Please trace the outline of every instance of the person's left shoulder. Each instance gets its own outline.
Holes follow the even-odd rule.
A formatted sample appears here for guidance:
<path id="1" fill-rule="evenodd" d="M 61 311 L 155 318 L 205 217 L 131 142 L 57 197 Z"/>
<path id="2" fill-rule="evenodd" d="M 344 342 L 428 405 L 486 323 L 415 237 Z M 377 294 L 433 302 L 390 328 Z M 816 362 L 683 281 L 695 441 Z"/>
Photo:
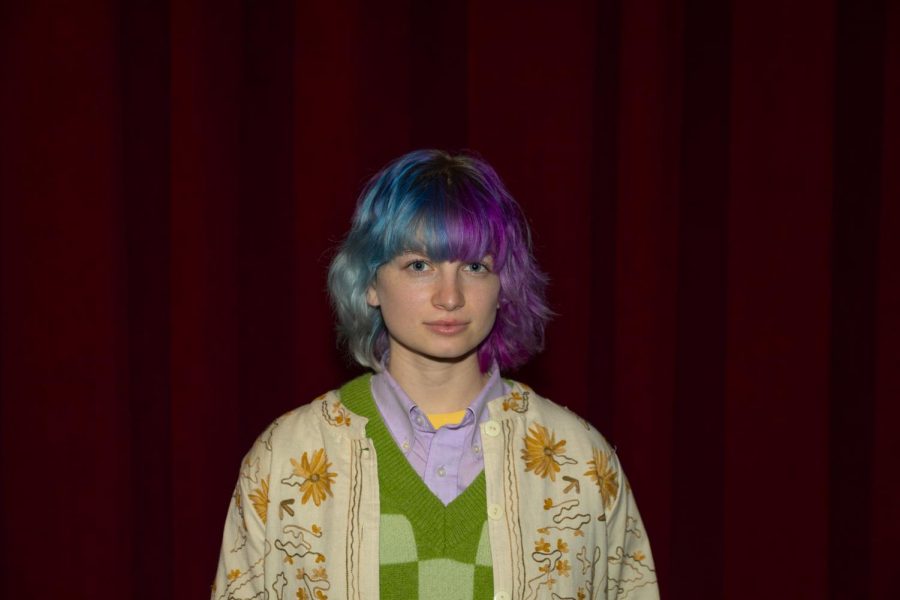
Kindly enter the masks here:
<path id="1" fill-rule="evenodd" d="M 568 446 L 590 453 L 596 449 L 612 453 L 613 448 L 600 432 L 588 421 L 568 408 L 538 394 L 529 386 L 518 381 L 506 380 L 511 390 L 498 404 L 498 410 L 507 413 L 519 413 L 525 420 L 525 426 L 530 431 L 536 430 L 540 435 L 554 438 L 559 441 L 564 440 Z"/>

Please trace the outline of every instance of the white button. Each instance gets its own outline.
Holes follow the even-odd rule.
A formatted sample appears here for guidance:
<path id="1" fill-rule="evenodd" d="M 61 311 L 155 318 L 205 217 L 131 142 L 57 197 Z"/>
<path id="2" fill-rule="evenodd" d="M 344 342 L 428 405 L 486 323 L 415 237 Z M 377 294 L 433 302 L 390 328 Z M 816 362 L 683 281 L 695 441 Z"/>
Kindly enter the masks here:
<path id="1" fill-rule="evenodd" d="M 484 432 L 491 437 L 495 437 L 499 434 L 501 429 L 499 424 L 495 421 L 488 421 L 484 426 Z"/>
<path id="2" fill-rule="evenodd" d="M 423 423 L 423 419 L 421 416 L 417 416 L 416 418 L 416 422 L 418 425 L 422 425 Z"/>
<path id="3" fill-rule="evenodd" d="M 495 520 L 500 519 L 503 514 L 503 510 L 501 506 L 497 504 L 489 504 L 488 507 L 487 512 L 490 519 Z"/>
<path id="4" fill-rule="evenodd" d="M 439 477 L 443 477 L 446 475 L 446 471 L 444 467 L 442 466 L 438 468 L 436 472 Z"/>
<path id="5" fill-rule="evenodd" d="M 481 450 L 480 446 L 476 445 L 474 445 L 472 449 L 475 454 L 479 454 L 481 451 Z"/>
<path id="6" fill-rule="evenodd" d="M 494 595 L 494 600 L 510 600 L 510 594 L 506 592 L 499 592 Z"/>
<path id="7" fill-rule="evenodd" d="M 404 440 L 402 444 L 402 449 L 405 450 L 409 450 L 410 446 L 409 442 L 408 440 Z"/>

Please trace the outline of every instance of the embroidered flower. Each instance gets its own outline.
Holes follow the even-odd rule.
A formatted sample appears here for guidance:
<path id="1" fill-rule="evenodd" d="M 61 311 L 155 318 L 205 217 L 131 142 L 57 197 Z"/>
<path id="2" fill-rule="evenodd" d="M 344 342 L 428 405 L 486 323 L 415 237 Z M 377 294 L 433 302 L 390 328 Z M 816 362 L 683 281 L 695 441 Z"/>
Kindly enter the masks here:
<path id="1" fill-rule="evenodd" d="M 331 465 L 323 448 L 314 451 L 311 461 L 305 451 L 299 462 L 291 458 L 293 469 L 293 474 L 303 480 L 299 485 L 302 494 L 301 503 L 306 504 L 311 497 L 317 507 L 332 494 L 331 487 L 337 474 L 327 471 Z"/>
<path id="2" fill-rule="evenodd" d="M 550 551 L 550 544 L 543 539 L 545 538 L 541 538 L 535 542 L 535 552 L 543 552 L 545 553 Z"/>
<path id="3" fill-rule="evenodd" d="M 608 509 L 615 500 L 618 493 L 619 486 L 617 474 L 612 468 L 610 461 L 610 454 L 594 447 L 593 452 L 593 459 L 587 462 L 592 467 L 583 474 L 589 476 L 598 486 L 603 504 L 605 509 Z"/>
<path id="4" fill-rule="evenodd" d="M 239 569 L 236 569 L 232 570 L 227 573 L 227 577 L 228 581 L 233 581 L 238 578 L 241 574 L 241 572 Z"/>
<path id="5" fill-rule="evenodd" d="M 555 566 L 556 570 L 559 575 L 569 577 L 571 570 L 568 560 L 558 560 Z"/>
<path id="6" fill-rule="evenodd" d="M 528 435 L 524 438 L 525 448 L 521 450 L 522 457 L 526 464 L 526 471 L 532 471 L 542 478 L 549 476 L 551 481 L 555 481 L 555 476 L 560 470 L 560 464 L 567 464 L 574 461 L 563 455 L 566 444 L 566 440 L 555 441 L 555 435 L 542 425 L 535 423 L 529 428 Z"/>
<path id="7" fill-rule="evenodd" d="M 261 487 L 253 490 L 249 495 L 253 507 L 264 524 L 267 520 L 267 510 L 269 502 L 269 482 L 267 478 L 261 480 Z"/>

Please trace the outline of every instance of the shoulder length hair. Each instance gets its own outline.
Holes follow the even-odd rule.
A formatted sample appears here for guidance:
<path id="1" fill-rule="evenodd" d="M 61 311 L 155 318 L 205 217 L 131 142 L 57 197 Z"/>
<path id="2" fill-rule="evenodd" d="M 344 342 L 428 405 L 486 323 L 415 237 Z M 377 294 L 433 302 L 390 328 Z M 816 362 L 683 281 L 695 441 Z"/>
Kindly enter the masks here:
<path id="1" fill-rule="evenodd" d="M 542 349 L 545 325 L 551 314 L 545 299 L 547 277 L 538 267 L 532 253 L 531 233 L 522 211 L 491 166 L 481 158 L 467 154 L 452 155 L 438 150 L 417 150 L 400 157 L 386 166 L 369 181 L 360 195 L 350 230 L 329 267 L 328 290 L 336 316 L 339 342 L 344 343 L 355 360 L 362 365 L 377 370 L 388 347 L 388 335 L 379 309 L 369 306 L 366 300 L 367 289 L 373 282 L 378 268 L 405 251 L 422 252 L 434 261 L 481 261 L 487 254 L 494 258 L 494 271 L 500 279 L 499 306 L 494 326 L 477 351 L 481 371 L 486 372 L 495 361 L 502 371 L 521 365 Z"/>

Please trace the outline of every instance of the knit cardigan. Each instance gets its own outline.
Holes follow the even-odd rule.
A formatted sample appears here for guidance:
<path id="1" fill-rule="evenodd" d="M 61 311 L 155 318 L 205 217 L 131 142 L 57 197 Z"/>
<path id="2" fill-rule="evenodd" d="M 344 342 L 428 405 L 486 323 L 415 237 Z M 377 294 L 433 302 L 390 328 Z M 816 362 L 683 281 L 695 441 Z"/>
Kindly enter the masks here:
<path id="1" fill-rule="evenodd" d="M 488 526 L 496 600 L 545 598 L 658 599 L 656 576 L 647 536 L 630 488 L 613 449 L 593 427 L 567 409 L 541 397 L 524 385 L 511 381 L 509 395 L 488 402 L 490 418 L 481 428 L 485 473 Z M 313 600 L 336 599 L 377 600 L 379 587 L 379 482 L 374 444 L 365 434 L 366 418 L 347 409 L 336 390 L 284 415 L 269 426 L 246 455 L 228 511 L 219 563 L 211 595 L 215 600 L 243 600 L 253 598 Z"/>

